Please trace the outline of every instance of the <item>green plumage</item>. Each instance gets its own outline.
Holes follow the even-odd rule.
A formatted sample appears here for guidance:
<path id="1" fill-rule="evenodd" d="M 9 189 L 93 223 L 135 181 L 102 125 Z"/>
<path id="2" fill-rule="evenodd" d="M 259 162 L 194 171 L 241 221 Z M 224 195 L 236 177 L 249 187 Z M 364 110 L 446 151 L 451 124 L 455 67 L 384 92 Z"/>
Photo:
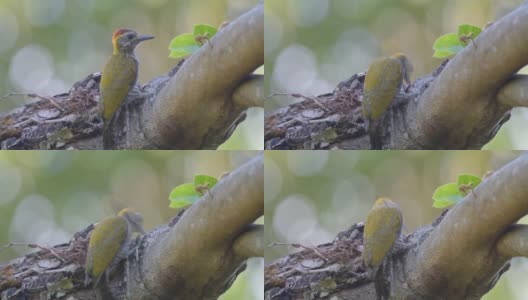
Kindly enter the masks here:
<path id="1" fill-rule="evenodd" d="M 100 88 L 100 101 L 102 109 L 103 129 L 103 143 L 105 149 L 112 146 L 112 137 L 109 133 L 109 127 L 113 117 L 129 93 L 136 84 L 138 76 L 138 62 L 133 51 L 140 42 L 154 38 L 154 37 L 146 35 L 138 35 L 135 31 L 128 29 L 118 29 L 113 33 L 112 41 L 114 50 L 112 55 L 105 64 L 101 77 Z"/>
<path id="2" fill-rule="evenodd" d="M 364 85 L 363 104 L 363 109 L 364 115 L 372 121 L 376 121 L 379 120 L 390 104 L 400 89 L 402 84 L 403 76 L 400 63 L 397 59 L 391 58 L 382 58 L 374 61 L 370 66 L 365 77 Z"/>
<path id="3" fill-rule="evenodd" d="M 87 284 L 89 278 L 93 278 L 93 287 L 96 287 L 104 274 L 112 270 L 113 267 L 128 255 L 131 238 L 133 232 L 137 232 L 144 233 L 142 226 L 143 220 L 140 214 L 127 208 L 120 211 L 117 216 L 105 218 L 97 224 L 91 234 L 88 246 L 85 265 L 85 284 Z"/>
<path id="4" fill-rule="evenodd" d="M 121 104 L 125 99 L 132 88 L 136 83 L 138 75 L 138 63 L 134 56 L 121 53 L 115 53 L 110 58 L 105 65 L 102 73 L 100 85 L 100 100 L 103 104 L 103 120 L 106 126 Z"/>
<path id="5" fill-rule="evenodd" d="M 365 77 L 363 89 L 363 112 L 366 128 L 370 136 L 372 149 L 381 149 L 381 127 L 384 114 L 389 108 L 393 100 L 400 90 L 404 80 L 410 85 L 410 74 L 412 71 L 412 65 L 405 55 L 398 53 L 393 56 L 377 59 L 371 63 Z"/>
<path id="6" fill-rule="evenodd" d="M 119 259 L 121 253 L 129 238 L 129 230 L 127 222 L 125 218 L 118 216 L 106 218 L 96 225 L 91 235 L 88 247 L 86 259 L 85 270 L 86 274 L 93 279 L 94 287 L 97 286 L 106 269 L 113 264 L 116 259 Z"/>
<path id="7" fill-rule="evenodd" d="M 386 198 L 378 198 L 369 213 L 368 213 L 364 228 L 364 246 L 363 257 L 365 266 L 371 270 L 376 271 L 401 235 L 403 224 L 403 218 L 398 205 L 394 202 Z"/>

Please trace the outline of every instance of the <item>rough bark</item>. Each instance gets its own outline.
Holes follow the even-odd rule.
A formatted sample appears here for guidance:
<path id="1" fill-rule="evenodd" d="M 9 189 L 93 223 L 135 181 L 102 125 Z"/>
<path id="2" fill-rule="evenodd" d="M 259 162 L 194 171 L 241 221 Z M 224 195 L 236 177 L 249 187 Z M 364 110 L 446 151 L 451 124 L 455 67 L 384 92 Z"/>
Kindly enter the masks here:
<path id="1" fill-rule="evenodd" d="M 492 139 L 503 124 L 509 119 L 511 109 L 518 106 L 527 106 L 526 96 L 522 91 L 527 89 L 523 85 L 526 81 L 523 75 L 514 75 L 517 71 L 528 63 L 528 45 L 525 37 L 528 32 L 528 2 L 525 3 L 487 28 L 471 43 L 451 59 L 440 66 L 434 73 L 421 77 L 413 83 L 407 92 L 401 91 L 392 104 L 383 121 L 384 129 L 380 134 L 384 149 L 479 149 Z M 370 143 L 363 126 L 363 119 L 361 113 L 361 103 L 364 74 L 361 73 L 342 83 L 330 94 L 323 95 L 294 104 L 266 114 L 265 121 L 265 129 L 266 149 L 370 149 Z"/>
<path id="2" fill-rule="evenodd" d="M 130 94 L 116 113 L 109 128 L 112 141 L 104 148 L 117 149 L 215 149 L 229 138 L 238 125 L 245 119 L 247 109 L 254 106 L 262 106 L 262 76 L 251 73 L 263 63 L 263 5 L 262 3 L 225 26 L 210 40 L 195 53 L 179 63 L 168 73 L 152 80 L 144 86 L 137 86 Z M 38 100 L 0 116 L 0 149 L 103 149 L 101 131 L 102 127 L 98 106 L 100 73 L 95 73 L 76 83 L 69 92 L 51 97 L 30 96 Z"/>
<path id="3" fill-rule="evenodd" d="M 517 256 L 528 256 L 528 249 L 525 242 L 528 226 L 515 224 L 520 218 L 528 213 L 528 187 L 524 180 L 528 174 L 528 154 L 523 154 L 488 177 L 462 201 L 443 213 L 430 225 L 425 226 L 404 237 L 402 247 L 385 258 L 382 269 L 372 281 L 367 275 L 361 257 L 363 249 L 363 223 L 359 223 L 340 233 L 332 243 L 316 246 L 317 251 L 307 250 L 286 256 L 265 267 L 265 283 L 266 299 L 412 299 L 416 300 L 435 299 L 479 299 L 493 287 L 503 273 L 508 270 L 510 258 Z"/>
<path id="4" fill-rule="evenodd" d="M 263 252 L 262 242 L 263 226 L 251 224 L 263 214 L 263 155 L 259 155 L 226 176 L 197 202 L 187 209 L 181 212 L 168 224 L 157 228 L 136 240 L 137 256 L 133 254 L 113 273 L 108 284 L 103 279 L 98 288 L 99 293 L 106 299 L 215 299 L 226 291 L 239 274 L 245 269 L 245 261 L 252 256 L 262 256 Z M 91 225 L 75 235 L 69 243 L 51 247 L 53 251 L 44 250 L 15 259 L 0 267 L 0 294 L 2 299 L 95 299 L 96 290 L 84 286 L 84 265 L 87 245 L 93 225 Z"/>

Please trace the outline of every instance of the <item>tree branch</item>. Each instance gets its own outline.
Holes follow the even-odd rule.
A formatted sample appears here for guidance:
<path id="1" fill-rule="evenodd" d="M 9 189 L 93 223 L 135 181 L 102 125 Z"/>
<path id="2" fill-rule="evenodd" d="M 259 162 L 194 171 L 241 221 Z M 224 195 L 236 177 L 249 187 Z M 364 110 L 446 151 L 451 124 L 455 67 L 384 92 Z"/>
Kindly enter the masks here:
<path id="1" fill-rule="evenodd" d="M 528 76 L 526 75 L 516 74 L 501 88 L 497 96 L 498 101 L 502 104 L 511 107 L 528 107 Z"/>
<path id="2" fill-rule="evenodd" d="M 496 247 L 498 254 L 508 258 L 515 257 L 528 257 L 528 226 L 521 224 L 515 224 L 510 226 L 497 243 Z"/>
<path id="3" fill-rule="evenodd" d="M 506 231 L 509 226 L 528 213 L 528 203 L 525 199 L 528 195 L 528 187 L 521 179 L 528 175 L 528 155 L 525 154 L 497 171 L 483 182 L 461 202 L 453 208 L 449 212 L 438 226 L 420 246 L 415 256 L 411 255 L 407 256 L 407 266 L 413 268 L 407 283 L 411 288 L 418 286 L 425 289 L 429 295 L 436 295 L 443 294 L 447 298 L 453 298 L 463 299 L 481 296 L 491 288 L 498 279 L 497 274 L 506 265 L 508 258 L 494 254 L 495 243 Z M 444 290 L 445 284 L 450 287 L 449 291 Z M 464 286 L 464 292 L 457 289 Z M 457 253 L 456 258 L 451 254 Z"/>
<path id="4" fill-rule="evenodd" d="M 263 46 L 263 26 L 264 22 L 263 7 L 262 3 L 238 18 L 220 31 L 209 42 L 186 61 L 180 70 L 162 90 L 155 101 L 151 114 L 147 114 L 144 122 L 147 139 L 164 148 L 176 145 L 186 145 L 186 149 L 200 149 L 211 142 L 212 137 L 208 137 L 210 132 L 224 131 L 231 126 L 243 110 L 241 107 L 236 107 L 232 101 L 233 89 L 241 82 L 254 70 L 264 63 Z"/>
<path id="5" fill-rule="evenodd" d="M 408 107 L 414 113 L 408 114 L 409 131 L 407 135 L 418 141 L 424 148 L 433 149 L 480 149 L 497 130 L 497 126 L 512 107 L 500 106 L 496 99 L 497 93 L 507 80 L 522 67 L 528 63 L 528 48 L 524 38 L 528 32 L 528 3 L 524 2 L 521 6 L 486 29 L 471 43 L 461 52 L 451 59 L 444 69 L 427 90 L 421 96 L 416 106 Z M 410 148 L 417 143 L 403 137 L 393 146 L 404 149 Z"/>
<path id="6" fill-rule="evenodd" d="M 242 257 L 263 257 L 264 255 L 263 237 L 264 233 L 264 229 L 263 225 L 250 225 L 247 229 L 247 231 L 242 234 L 234 241 L 233 246 L 233 251 L 238 255 Z"/>
<path id="7" fill-rule="evenodd" d="M 217 185 L 188 209 L 179 213 L 168 225 L 156 228 L 137 241 L 137 255 L 131 255 L 113 275 L 108 283 L 102 282 L 98 288 L 104 299 L 215 299 L 227 290 L 240 272 L 245 269 L 245 261 L 248 257 L 236 251 L 233 246 L 235 240 L 252 239 L 255 244 L 262 243 L 257 236 L 252 237 L 258 230 L 250 225 L 263 214 L 263 155 L 259 155 L 220 180 Z M 64 264 L 48 251 L 40 251 L 12 261 L 0 267 L 0 292 L 3 296 L 26 295 L 28 299 L 38 299 L 56 296 L 59 291 L 65 298 L 72 297 L 79 299 L 94 299 L 95 291 L 83 286 L 86 248 L 93 225 L 76 234 L 68 244 L 58 245 L 52 248 L 56 254 L 65 259 Z"/>
<path id="8" fill-rule="evenodd" d="M 242 257 L 233 252 L 232 241 L 245 231 L 246 227 L 263 214 L 263 173 L 264 167 L 262 154 L 225 177 L 209 192 L 198 202 L 194 204 L 166 234 L 163 238 L 150 241 L 144 249 L 145 256 L 136 278 L 142 278 L 146 289 L 152 292 L 161 299 L 175 299 L 173 295 L 178 295 L 179 299 L 215 299 L 227 289 L 235 278 L 234 274 L 244 265 L 246 257 Z M 130 287 L 132 293 L 128 296 L 132 299 L 144 299 L 140 296 L 144 290 L 143 285 L 135 284 Z"/>
<path id="9" fill-rule="evenodd" d="M 264 103 L 265 99 L 263 88 L 264 76 L 260 75 L 252 75 L 238 87 L 235 90 L 233 94 L 233 102 L 240 106 L 248 108 L 253 107 L 264 107 Z"/>

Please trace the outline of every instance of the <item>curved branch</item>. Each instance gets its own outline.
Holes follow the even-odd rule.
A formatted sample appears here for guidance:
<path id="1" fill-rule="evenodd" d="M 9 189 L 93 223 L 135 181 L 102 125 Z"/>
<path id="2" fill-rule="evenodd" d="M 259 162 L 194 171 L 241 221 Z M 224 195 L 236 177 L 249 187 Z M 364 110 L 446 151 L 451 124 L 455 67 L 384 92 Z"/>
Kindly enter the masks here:
<path id="1" fill-rule="evenodd" d="M 248 108 L 253 107 L 264 107 L 264 102 L 266 98 L 263 91 L 264 85 L 264 76 L 260 75 L 252 75 L 238 87 L 237 87 L 233 93 L 233 102 L 240 106 Z"/>
<path id="2" fill-rule="evenodd" d="M 448 298 L 453 297 L 459 299 L 479 294 L 483 295 L 481 288 L 491 286 L 497 280 L 496 275 L 505 265 L 508 259 L 494 254 L 495 243 L 513 223 L 528 213 L 528 203 L 525 199 L 528 195 L 528 186 L 520 179 L 528 177 L 528 155 L 525 154 L 506 165 L 485 180 L 461 202 L 449 211 L 442 221 L 417 250 L 417 255 L 407 255 L 407 266 L 411 268 L 407 284 L 412 288 L 417 286 L 427 291 L 431 295 L 444 294 Z M 452 287 L 452 291 L 445 291 L 445 285 Z M 457 289 L 464 286 L 464 292 Z M 457 253 L 456 258 L 452 253 Z"/>
<path id="3" fill-rule="evenodd" d="M 528 63 L 528 50 L 525 37 L 528 32 L 528 3 L 524 3 L 514 11 L 502 18 L 486 29 L 460 53 L 453 57 L 432 84 L 423 94 L 415 107 L 411 105 L 407 120 L 409 126 L 408 135 L 424 148 L 433 149 L 441 148 L 454 149 L 480 148 L 487 142 L 487 138 L 494 135 L 495 128 L 509 111 L 510 107 L 504 107 L 499 105 L 496 100 L 496 94 L 508 79 L 522 67 Z M 404 144 L 410 142 L 402 137 L 402 141 L 397 143 L 398 148 L 410 148 Z"/>
<path id="4" fill-rule="evenodd" d="M 528 226 L 523 224 L 514 224 L 509 227 L 507 231 L 499 240 L 496 245 L 497 253 L 508 258 L 515 257 L 528 257 Z"/>
<path id="5" fill-rule="evenodd" d="M 263 225 L 250 225 L 247 229 L 247 231 L 242 234 L 234 241 L 233 246 L 233 251 L 238 255 L 242 257 L 264 257 L 264 247 L 263 243 L 264 227 Z"/>
<path id="6" fill-rule="evenodd" d="M 188 149 L 200 149 L 210 142 L 206 138 L 211 131 L 225 130 L 230 127 L 244 109 L 235 106 L 231 98 L 234 88 L 238 85 L 254 70 L 264 63 L 263 47 L 264 39 L 263 27 L 264 25 L 263 4 L 260 4 L 222 29 L 203 47 L 189 58 L 156 98 L 151 114 L 147 114 L 144 122 L 147 139 L 164 148 L 178 148 L 183 144 Z"/>
<path id="7" fill-rule="evenodd" d="M 514 107 L 528 107 L 528 76 L 526 75 L 517 74 L 502 87 L 499 91 L 497 98 L 500 103 L 507 106 Z"/>
<path id="8" fill-rule="evenodd" d="M 145 257 L 139 271 L 136 275 L 141 278 L 145 287 L 135 284 L 129 288 L 133 291 L 130 295 L 133 299 L 141 299 L 145 289 L 152 292 L 161 299 L 173 299 L 174 295 L 178 295 L 182 299 L 208 299 L 222 294 L 231 283 L 231 275 L 241 267 L 246 258 L 238 255 L 232 251 L 233 240 L 240 236 L 248 225 L 263 214 L 264 205 L 263 198 L 263 156 L 260 155 L 225 177 L 199 201 L 186 211 L 178 222 L 170 229 L 161 236 L 149 242 L 145 249 Z"/>

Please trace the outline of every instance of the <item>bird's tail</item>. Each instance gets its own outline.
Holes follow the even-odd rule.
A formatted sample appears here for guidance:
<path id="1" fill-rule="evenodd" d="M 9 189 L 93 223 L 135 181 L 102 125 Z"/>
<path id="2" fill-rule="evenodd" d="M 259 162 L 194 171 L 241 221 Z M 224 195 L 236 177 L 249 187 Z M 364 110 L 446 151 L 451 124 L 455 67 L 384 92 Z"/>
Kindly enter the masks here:
<path id="1" fill-rule="evenodd" d="M 369 125 L 369 134 L 371 145 L 371 150 L 381 150 L 382 148 L 382 140 L 380 126 L 381 128 L 380 122 L 375 122 L 371 121 Z"/>
<path id="2" fill-rule="evenodd" d="M 104 120 L 103 123 L 102 135 L 103 143 L 103 149 L 110 149 L 112 146 L 112 142 L 111 144 L 112 138 L 112 136 L 110 128 L 110 120 Z"/>

